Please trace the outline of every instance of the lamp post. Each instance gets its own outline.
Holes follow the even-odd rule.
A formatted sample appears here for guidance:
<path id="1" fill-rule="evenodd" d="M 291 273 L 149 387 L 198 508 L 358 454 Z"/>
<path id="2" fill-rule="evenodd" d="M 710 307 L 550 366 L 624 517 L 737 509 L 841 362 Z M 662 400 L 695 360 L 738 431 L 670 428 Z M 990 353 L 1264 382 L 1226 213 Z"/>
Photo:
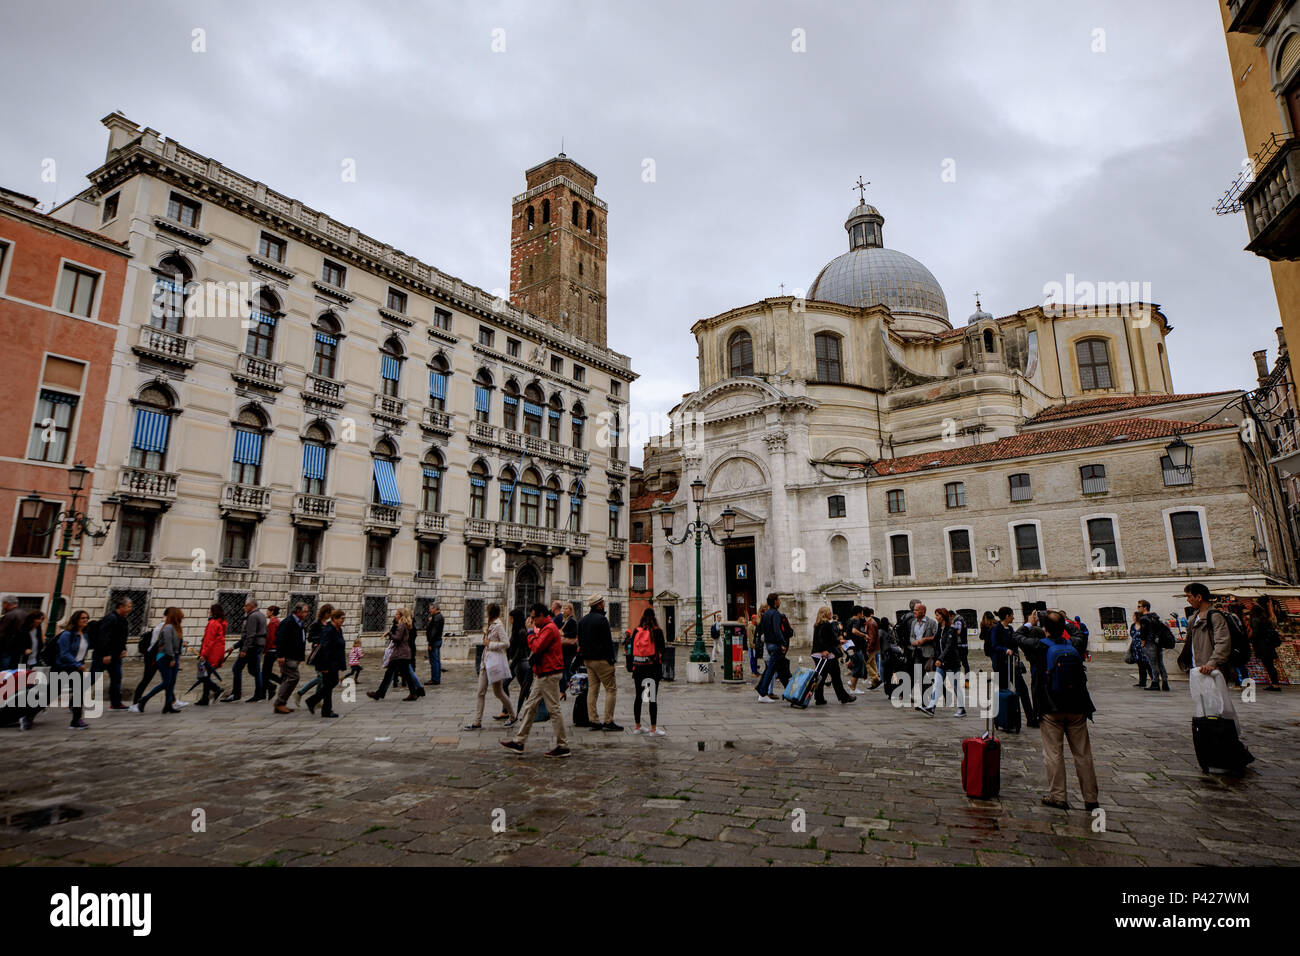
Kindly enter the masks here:
<path id="1" fill-rule="evenodd" d="M 1190 466 L 1191 446 L 1182 439 L 1180 435 L 1175 434 L 1173 441 L 1166 446 L 1166 453 L 1170 460 L 1171 466 L 1180 476 L 1184 476 Z"/>
<path id="2" fill-rule="evenodd" d="M 29 534 L 39 537 L 47 537 L 56 533 L 62 524 L 63 529 L 61 545 L 55 553 L 60 558 L 48 618 L 46 637 L 52 639 L 57 634 L 57 624 L 62 612 L 62 590 L 67 560 L 72 554 L 71 546 L 74 536 L 79 540 L 85 535 L 97 541 L 107 536 L 112 525 L 117 518 L 121 500 L 115 496 L 106 497 L 101 504 L 103 526 L 98 529 L 93 528 L 89 516 L 78 510 L 78 500 L 90 472 L 82 463 L 78 463 L 68 470 L 68 484 L 72 497 L 70 505 L 67 509 L 55 514 L 43 530 L 35 527 L 44 503 L 38 492 L 34 491 L 20 500 L 20 518 Z"/>
<path id="3" fill-rule="evenodd" d="M 683 544 L 693 533 L 695 540 L 696 564 L 695 586 L 696 620 L 695 626 L 696 638 L 690 657 L 692 663 L 707 663 L 710 659 L 703 640 L 702 589 L 702 543 L 705 536 L 715 545 L 723 546 L 713 535 L 710 526 L 702 520 L 702 508 L 704 500 L 705 484 L 698 478 L 689 485 L 696 512 L 696 518 L 686 526 L 680 538 L 673 539 L 674 512 L 666 504 L 659 510 L 661 526 L 669 543 L 675 545 Z M 721 512 L 724 533 L 729 538 L 735 528 L 736 513 L 729 507 Z"/>

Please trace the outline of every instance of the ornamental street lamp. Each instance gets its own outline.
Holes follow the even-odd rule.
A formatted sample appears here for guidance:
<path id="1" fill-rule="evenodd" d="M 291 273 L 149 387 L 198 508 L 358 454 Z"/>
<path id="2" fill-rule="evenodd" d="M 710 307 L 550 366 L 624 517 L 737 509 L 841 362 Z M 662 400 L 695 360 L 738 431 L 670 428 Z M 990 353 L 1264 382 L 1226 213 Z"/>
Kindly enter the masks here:
<path id="1" fill-rule="evenodd" d="M 1170 460 L 1171 467 L 1178 472 L 1180 476 L 1185 474 L 1190 464 L 1191 446 L 1182 439 L 1180 435 L 1175 434 L 1174 440 L 1166 446 L 1166 453 Z"/>
<path id="2" fill-rule="evenodd" d="M 67 560 L 73 553 L 71 547 L 74 536 L 79 541 L 86 536 L 98 541 L 106 537 L 118 515 L 121 499 L 115 496 L 106 497 L 102 503 L 102 528 L 94 528 L 88 515 L 77 508 L 78 500 L 90 471 L 80 462 L 68 470 L 68 483 L 72 498 L 69 508 L 53 515 L 45 529 L 35 527 L 45 502 L 35 490 L 20 500 L 19 516 L 27 533 L 36 537 L 47 537 L 57 533 L 61 524 L 63 529 L 61 545 L 55 553 L 60 558 L 48 618 L 46 637 L 52 639 L 56 635 L 58 622 L 62 614 L 62 590 Z"/>
<path id="3" fill-rule="evenodd" d="M 684 530 L 680 538 L 673 539 L 674 512 L 665 503 L 659 511 L 661 526 L 669 543 L 675 545 L 683 544 L 693 533 L 695 540 L 696 564 L 695 588 L 696 606 L 696 639 L 689 658 L 692 663 L 707 663 L 710 659 L 703 640 L 702 591 L 702 571 L 701 562 L 702 543 L 705 536 L 716 546 L 724 546 L 713 536 L 710 526 L 702 520 L 701 512 L 704 500 L 705 483 L 698 478 L 690 484 L 692 499 L 696 509 L 696 517 Z M 730 537 L 735 528 L 736 513 L 728 506 L 720 515 L 726 537 Z"/>

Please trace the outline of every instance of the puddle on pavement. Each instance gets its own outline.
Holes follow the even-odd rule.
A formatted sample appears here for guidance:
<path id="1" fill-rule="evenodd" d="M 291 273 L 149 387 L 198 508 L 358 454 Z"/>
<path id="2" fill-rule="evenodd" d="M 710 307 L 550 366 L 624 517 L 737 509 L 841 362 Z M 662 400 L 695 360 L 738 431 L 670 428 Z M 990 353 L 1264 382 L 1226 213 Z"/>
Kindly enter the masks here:
<path id="1" fill-rule="evenodd" d="M 19 811 L 0 815 L 0 826 L 14 827 L 27 831 L 33 830 L 78 819 L 84 815 L 84 810 L 72 807 L 55 806 L 32 810 Z"/>

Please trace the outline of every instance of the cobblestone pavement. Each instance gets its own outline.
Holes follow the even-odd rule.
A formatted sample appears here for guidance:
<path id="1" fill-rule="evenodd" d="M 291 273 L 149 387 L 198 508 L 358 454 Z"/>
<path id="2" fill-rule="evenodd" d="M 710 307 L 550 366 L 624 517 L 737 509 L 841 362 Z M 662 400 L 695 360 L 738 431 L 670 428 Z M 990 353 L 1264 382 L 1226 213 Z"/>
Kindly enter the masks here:
<path id="1" fill-rule="evenodd" d="M 544 759 L 553 739 L 548 725 L 538 725 L 522 759 L 499 748 L 500 730 L 460 731 L 473 706 L 472 665 L 452 665 L 443 683 L 418 702 L 366 699 L 379 669 L 369 661 L 355 703 L 341 703 L 339 720 L 274 715 L 268 705 L 240 703 L 185 708 L 178 716 L 108 712 L 84 731 L 68 730 L 66 711 L 42 714 L 33 733 L 4 728 L 6 772 L 0 786 L 0 863 L 11 865 L 251 865 L 255 866 L 532 864 L 589 866 L 682 864 L 1011 865 L 1295 865 L 1300 856 L 1300 689 L 1261 694 L 1254 704 L 1238 704 L 1257 768 L 1239 780 L 1203 775 L 1192 758 L 1187 683 L 1178 680 L 1169 694 L 1139 691 L 1117 654 L 1093 663 L 1089 676 L 1099 712 L 1091 732 L 1105 813 L 1105 832 L 1093 832 L 1091 815 L 1042 808 L 1043 776 L 1038 731 L 1003 736 L 1002 797 L 987 802 L 966 799 L 959 783 L 960 738 L 977 733 L 983 721 L 892 708 L 879 690 L 848 704 L 799 710 L 777 703 L 760 704 L 749 685 L 668 683 L 661 690 L 661 716 L 670 736 L 654 739 L 570 728 L 571 759 Z M 620 663 L 617 720 L 630 728 L 632 685 Z M 197 808 L 206 816 L 206 832 L 192 832 Z M 1082 807 L 1069 761 L 1071 804 Z"/>

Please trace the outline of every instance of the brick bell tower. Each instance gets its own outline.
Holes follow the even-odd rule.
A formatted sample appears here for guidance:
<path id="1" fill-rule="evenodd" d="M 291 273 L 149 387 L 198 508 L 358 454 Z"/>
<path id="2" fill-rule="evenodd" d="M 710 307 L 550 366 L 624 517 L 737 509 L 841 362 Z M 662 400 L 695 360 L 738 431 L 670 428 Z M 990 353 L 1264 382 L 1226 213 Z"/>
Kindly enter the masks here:
<path id="1" fill-rule="evenodd" d="M 544 318 L 584 340 L 601 347 L 607 346 L 606 305 L 607 205 L 593 194 L 597 176 L 562 153 L 526 171 L 526 191 L 514 198 L 512 206 L 510 283 L 512 304 Z"/>

